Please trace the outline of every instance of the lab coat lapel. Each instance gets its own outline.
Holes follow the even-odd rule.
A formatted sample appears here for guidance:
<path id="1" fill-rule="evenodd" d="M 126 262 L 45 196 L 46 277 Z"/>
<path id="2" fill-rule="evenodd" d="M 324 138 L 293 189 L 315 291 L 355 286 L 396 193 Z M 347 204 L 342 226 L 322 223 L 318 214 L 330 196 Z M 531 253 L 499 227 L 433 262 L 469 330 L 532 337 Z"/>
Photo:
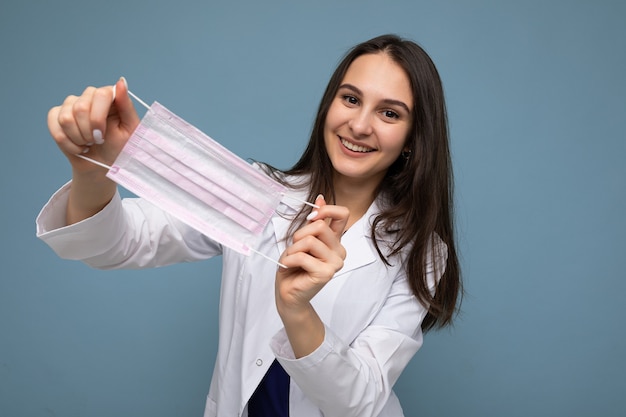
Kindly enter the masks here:
<path id="1" fill-rule="evenodd" d="M 369 264 L 375 261 L 377 256 L 372 246 L 370 237 L 366 234 L 365 227 L 354 227 L 354 226 L 343 235 L 341 240 L 342 244 L 346 250 L 346 256 L 342 269 L 336 273 L 335 277 L 337 277 Z M 363 222 L 364 224 L 369 222 Z"/>

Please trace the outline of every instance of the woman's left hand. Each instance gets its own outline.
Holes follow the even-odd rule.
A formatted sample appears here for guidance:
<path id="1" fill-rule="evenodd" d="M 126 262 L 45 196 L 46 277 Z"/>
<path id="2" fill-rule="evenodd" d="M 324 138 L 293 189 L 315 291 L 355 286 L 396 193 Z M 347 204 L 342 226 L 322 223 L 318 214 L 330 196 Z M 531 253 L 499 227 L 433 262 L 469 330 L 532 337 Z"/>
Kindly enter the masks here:
<path id="1" fill-rule="evenodd" d="M 276 277 L 276 305 L 284 324 L 296 356 L 304 356 L 319 346 L 324 336 L 323 325 L 309 302 L 331 279 L 343 266 L 346 255 L 345 249 L 340 241 L 349 217 L 349 210 L 345 207 L 326 204 L 323 197 L 319 196 L 315 203 L 320 207 L 308 216 L 309 222 L 294 234 L 292 243 L 283 253 L 279 262 L 288 268 L 279 268 Z M 317 333 L 318 337 L 310 337 Z"/>
<path id="2" fill-rule="evenodd" d="M 306 305 L 343 266 L 346 252 L 340 241 L 349 215 L 348 209 L 340 206 L 327 205 L 322 196 L 318 196 L 315 203 L 320 207 L 309 215 L 309 223 L 294 233 L 292 245 L 287 248 L 282 255 L 279 262 L 288 267 L 278 269 L 276 282 L 277 302 L 287 309 L 297 308 Z"/>

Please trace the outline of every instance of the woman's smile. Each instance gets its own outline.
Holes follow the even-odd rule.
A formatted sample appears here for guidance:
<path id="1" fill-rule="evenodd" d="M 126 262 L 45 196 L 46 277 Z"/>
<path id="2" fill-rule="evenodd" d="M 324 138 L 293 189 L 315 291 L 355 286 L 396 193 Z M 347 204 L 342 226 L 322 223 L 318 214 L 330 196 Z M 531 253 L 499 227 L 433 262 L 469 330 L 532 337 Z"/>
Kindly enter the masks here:
<path id="1" fill-rule="evenodd" d="M 346 139 L 342 137 L 339 137 L 341 144 L 347 149 L 352 152 L 359 153 L 368 153 L 376 151 L 377 150 L 372 148 L 362 145 L 364 144 L 358 144 L 351 142 Z"/>
<path id="2" fill-rule="evenodd" d="M 327 152 L 338 178 L 350 179 L 351 187 L 356 179 L 369 189 L 378 185 L 391 165 L 397 160 L 405 145 L 412 121 L 411 109 L 413 105 L 411 84 L 403 68 L 385 53 L 364 54 L 354 60 L 348 69 L 329 108 L 325 123 L 324 136 Z"/>

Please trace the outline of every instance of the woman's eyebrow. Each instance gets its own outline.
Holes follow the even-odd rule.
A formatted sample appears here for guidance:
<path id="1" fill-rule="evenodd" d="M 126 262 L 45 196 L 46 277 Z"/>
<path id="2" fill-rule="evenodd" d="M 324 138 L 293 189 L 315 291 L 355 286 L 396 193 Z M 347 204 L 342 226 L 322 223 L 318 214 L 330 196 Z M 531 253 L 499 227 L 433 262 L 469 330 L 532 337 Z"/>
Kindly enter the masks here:
<path id="1" fill-rule="evenodd" d="M 392 105 L 396 105 L 402 107 L 408 114 L 412 114 L 409 108 L 403 101 L 392 99 L 383 99 L 382 102 L 386 104 Z M 353 85 L 348 83 L 343 83 L 345 84 L 340 85 L 338 90 L 345 89 L 351 90 L 358 95 L 362 96 L 363 92 L 357 87 Z"/>

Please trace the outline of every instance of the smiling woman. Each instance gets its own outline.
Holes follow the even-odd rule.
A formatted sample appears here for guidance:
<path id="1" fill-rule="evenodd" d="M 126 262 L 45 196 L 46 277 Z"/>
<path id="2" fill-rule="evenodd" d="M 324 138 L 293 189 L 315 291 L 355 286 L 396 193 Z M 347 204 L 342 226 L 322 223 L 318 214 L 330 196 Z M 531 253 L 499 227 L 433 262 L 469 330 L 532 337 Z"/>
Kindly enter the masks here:
<path id="1" fill-rule="evenodd" d="M 321 101 L 308 145 L 301 159 L 285 174 L 310 176 L 310 190 L 317 190 L 327 196 L 329 200 L 349 205 L 352 222 L 366 211 L 373 198 L 384 208 L 374 217 L 371 233 L 377 251 L 384 261 L 383 253 L 377 242 L 377 231 L 386 230 L 394 237 L 387 247 L 394 255 L 411 247 L 407 271 L 411 287 L 416 296 L 429 310 L 421 327 L 425 330 L 450 324 L 461 292 L 460 270 L 455 247 L 453 219 L 453 180 L 446 110 L 443 88 L 437 69 L 428 55 L 418 44 L 392 35 L 384 35 L 355 46 L 344 58 L 331 77 Z M 364 93 L 359 86 L 348 83 L 347 78 L 357 77 L 357 69 L 362 78 L 359 82 L 378 95 L 381 105 L 377 116 L 396 110 L 399 119 L 390 118 L 401 124 L 403 119 L 409 122 L 400 155 L 387 167 L 381 180 L 353 186 L 352 177 L 339 175 L 329 155 L 332 148 L 343 150 L 346 159 L 357 159 L 357 153 L 347 151 L 350 145 L 366 146 L 367 140 L 352 141 L 328 130 L 331 109 L 336 103 L 346 101 L 358 109 Z M 427 282 L 425 269 L 429 262 L 430 251 L 438 248 L 439 238 L 447 245 L 447 262 L 443 271 L 433 271 L 443 275 L 435 291 L 432 284 Z M 373 133 L 374 117 L 370 117 L 366 133 Z M 337 188 L 337 177 L 346 182 L 345 186 Z M 409 108 L 406 116 L 400 110 L 404 107 Z M 374 192 L 369 196 L 360 187 Z M 336 143 L 342 139 L 345 144 L 343 148 Z M 386 85 L 390 89 L 382 91 L 380 85 Z M 311 191 L 308 198 L 315 198 L 315 193 Z M 365 73 L 371 74 L 372 78 L 363 77 Z M 362 111 L 355 111 L 359 117 Z"/>
<path id="2" fill-rule="evenodd" d="M 461 288 L 451 216 L 451 171 L 443 92 L 436 69 L 424 51 L 413 42 L 386 34 L 358 45 L 348 53 L 331 78 L 321 103 L 307 149 L 293 168 L 283 171 L 264 165 L 265 171 L 286 185 L 296 201 L 315 200 L 315 212 L 306 205 L 285 200 L 262 232 L 255 251 L 280 259 L 281 269 L 261 258 L 239 253 L 179 221 L 166 210 L 140 199 L 122 199 L 103 169 L 74 156 L 81 151 L 108 163 L 120 153 L 139 121 L 123 79 L 113 87 L 87 88 L 80 97 L 71 96 L 49 112 L 48 125 L 54 139 L 72 166 L 73 180 L 56 193 L 38 218 L 38 235 L 63 257 L 78 259 L 98 268 L 127 268 L 150 267 L 223 255 L 223 265 L 219 352 L 204 416 L 241 415 L 258 416 L 402 416 L 402 410 L 392 388 L 404 368 L 422 344 L 423 331 L 451 323 Z"/>
<path id="3" fill-rule="evenodd" d="M 375 192 L 390 165 L 397 160 L 402 150 L 407 150 L 405 143 L 411 127 L 412 115 L 409 109 L 413 104 L 410 82 L 404 70 L 386 54 L 382 53 L 362 55 L 354 61 L 347 71 L 328 112 L 324 134 L 326 149 L 334 169 L 337 192 L 344 196 L 346 192 L 340 189 L 348 186 L 353 189 L 358 189 L 364 201 L 375 199 Z M 352 215 L 357 218 L 364 213 L 351 210 Z M 350 203 L 338 199 L 336 204 L 343 205 Z"/>

